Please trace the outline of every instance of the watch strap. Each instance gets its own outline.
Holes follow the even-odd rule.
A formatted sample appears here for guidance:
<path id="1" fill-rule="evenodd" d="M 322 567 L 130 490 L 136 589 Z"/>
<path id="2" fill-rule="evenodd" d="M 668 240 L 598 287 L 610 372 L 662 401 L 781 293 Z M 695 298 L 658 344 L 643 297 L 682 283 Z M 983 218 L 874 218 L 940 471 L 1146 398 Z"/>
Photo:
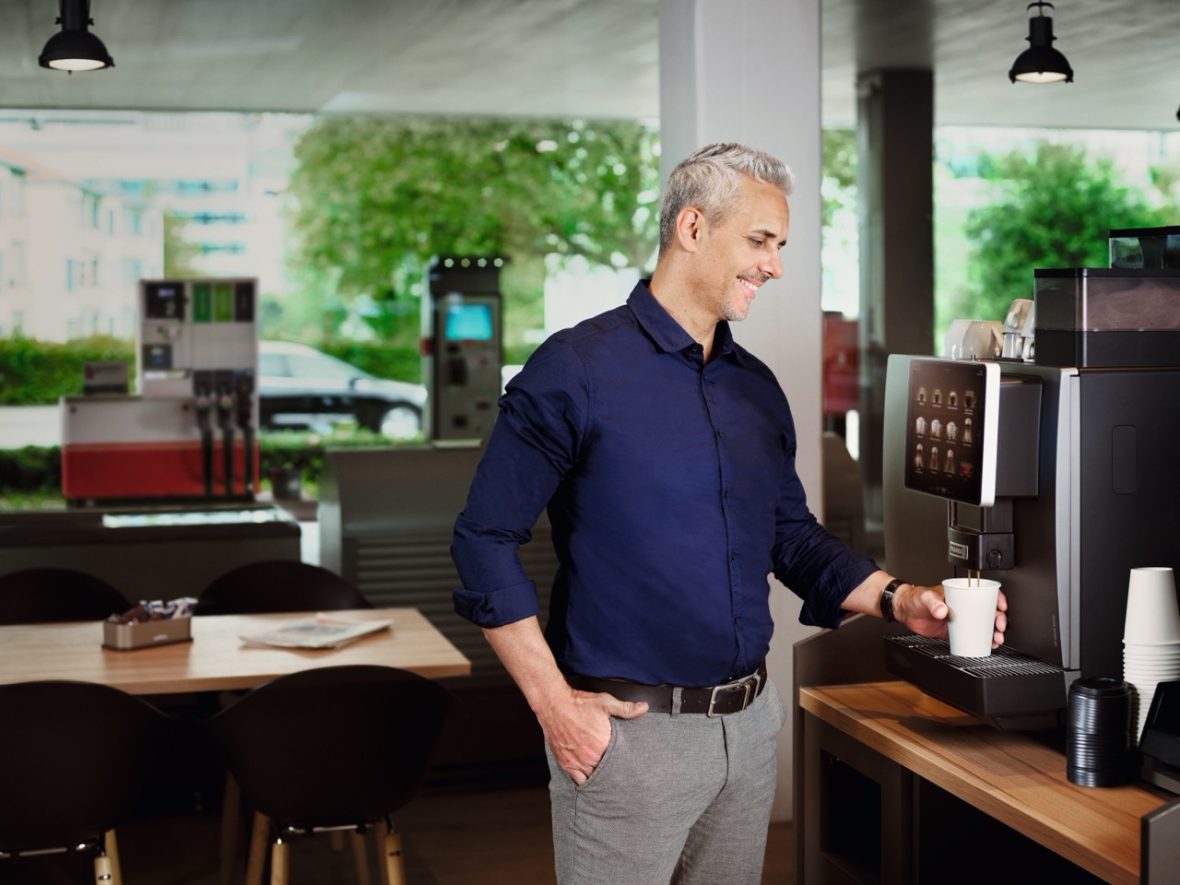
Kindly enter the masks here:
<path id="1" fill-rule="evenodd" d="M 882 592 L 880 599 L 880 610 L 883 620 L 888 623 L 892 623 L 896 621 L 893 604 L 895 594 L 899 587 L 908 582 L 900 578 L 893 578 L 885 587 Z"/>

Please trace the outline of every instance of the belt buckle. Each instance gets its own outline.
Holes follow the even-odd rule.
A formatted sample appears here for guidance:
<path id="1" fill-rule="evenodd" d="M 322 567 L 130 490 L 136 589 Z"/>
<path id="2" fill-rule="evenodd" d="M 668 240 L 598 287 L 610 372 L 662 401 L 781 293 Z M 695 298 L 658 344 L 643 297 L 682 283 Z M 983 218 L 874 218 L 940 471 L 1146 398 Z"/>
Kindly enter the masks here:
<path id="1" fill-rule="evenodd" d="M 710 697 L 709 705 L 706 714 L 709 718 L 728 714 L 714 712 L 719 693 L 740 689 L 743 693 L 743 699 L 740 707 L 735 712 L 745 709 L 750 703 L 757 681 L 756 677 L 747 677 L 742 680 L 713 687 Z"/>

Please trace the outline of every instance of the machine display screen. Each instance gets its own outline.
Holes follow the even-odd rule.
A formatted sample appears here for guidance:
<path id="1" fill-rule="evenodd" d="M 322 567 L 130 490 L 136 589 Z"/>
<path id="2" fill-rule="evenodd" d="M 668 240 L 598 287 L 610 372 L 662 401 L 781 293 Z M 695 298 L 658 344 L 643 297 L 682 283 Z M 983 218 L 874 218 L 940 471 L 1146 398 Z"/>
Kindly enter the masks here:
<path id="1" fill-rule="evenodd" d="M 155 282 L 145 284 L 144 317 L 152 319 L 182 319 L 184 310 L 183 283 L 173 282 Z"/>
<path id="2" fill-rule="evenodd" d="M 1000 373 L 998 364 L 975 361 L 932 359 L 915 359 L 910 362 L 908 379 L 905 484 L 907 488 L 978 506 L 992 506 L 995 496 L 996 460 Z"/>
<path id="3" fill-rule="evenodd" d="M 451 304 L 446 307 L 445 322 L 445 339 L 450 340 L 490 341 L 493 336 L 492 314 L 490 305 L 466 303 L 468 304 Z"/>

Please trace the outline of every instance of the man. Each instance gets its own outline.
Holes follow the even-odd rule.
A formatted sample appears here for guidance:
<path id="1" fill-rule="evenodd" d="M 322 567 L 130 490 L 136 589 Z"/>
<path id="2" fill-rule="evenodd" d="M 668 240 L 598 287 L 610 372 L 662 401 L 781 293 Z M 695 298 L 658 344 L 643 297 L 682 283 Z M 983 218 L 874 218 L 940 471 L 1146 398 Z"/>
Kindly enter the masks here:
<path id="1" fill-rule="evenodd" d="M 779 251 L 786 243 L 792 174 L 781 161 L 741 145 L 719 144 L 697 150 L 671 174 L 661 207 L 659 256 L 653 277 L 636 285 L 627 304 L 550 337 L 509 385 L 455 531 L 452 553 L 464 586 L 454 592 L 456 610 L 480 626 L 540 720 L 550 758 L 553 831 L 559 884 L 759 883 L 775 779 L 775 738 L 786 716 L 778 691 L 767 685 L 764 662 L 773 628 L 768 605 L 768 571 L 804 598 L 802 621 L 833 628 L 851 611 L 895 617 L 924 635 L 945 636 L 947 610 L 939 588 L 903 584 L 839 543 L 811 516 L 794 466 L 795 433 L 786 398 L 770 370 L 733 341 L 728 323 L 745 319 L 761 284 L 782 274 Z M 535 588 L 521 570 L 516 550 L 547 506 L 559 562 L 545 635 L 538 624 Z M 996 644 L 1003 640 L 1004 615 L 997 612 Z"/>

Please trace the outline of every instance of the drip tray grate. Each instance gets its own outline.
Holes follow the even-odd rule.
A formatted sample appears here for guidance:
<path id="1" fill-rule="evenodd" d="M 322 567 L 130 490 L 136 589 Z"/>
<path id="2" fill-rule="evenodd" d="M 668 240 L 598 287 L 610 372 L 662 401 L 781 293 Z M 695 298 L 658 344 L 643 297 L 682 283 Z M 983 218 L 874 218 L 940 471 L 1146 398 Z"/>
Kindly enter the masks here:
<path id="1" fill-rule="evenodd" d="M 1003 726 L 1002 720 L 1011 720 L 1016 728 L 1024 720 L 1055 717 L 1056 711 L 1065 707 L 1070 674 L 1061 669 L 1002 646 L 986 658 L 967 658 L 950 655 L 948 641 L 909 634 L 896 634 L 883 637 L 887 669 L 929 693 L 959 708 Z"/>

